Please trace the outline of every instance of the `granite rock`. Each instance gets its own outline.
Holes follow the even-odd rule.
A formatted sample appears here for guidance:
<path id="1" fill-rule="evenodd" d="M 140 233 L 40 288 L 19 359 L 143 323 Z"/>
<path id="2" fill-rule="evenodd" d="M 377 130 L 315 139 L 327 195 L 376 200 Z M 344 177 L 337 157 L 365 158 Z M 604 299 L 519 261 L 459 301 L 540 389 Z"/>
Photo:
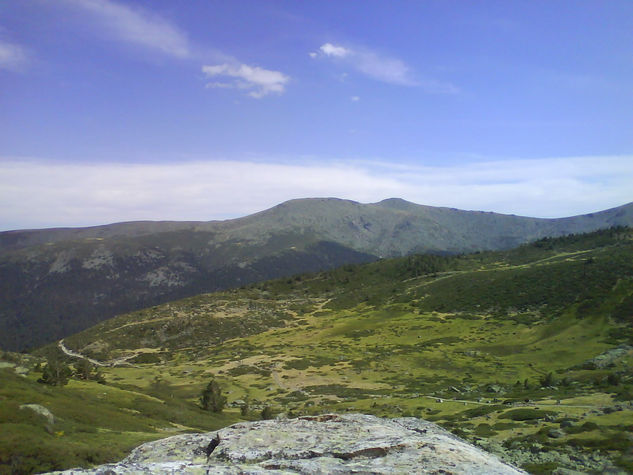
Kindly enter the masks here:
<path id="1" fill-rule="evenodd" d="M 120 462 L 89 469 L 76 469 L 56 473 L 73 474 L 149 473 L 156 474 L 189 473 L 198 474 L 332 474 L 355 473 L 373 474 L 416 473 L 485 474 L 523 474 L 524 472 L 503 462 L 495 456 L 469 444 L 436 425 L 416 418 L 382 419 L 371 415 L 351 414 L 341 415 L 329 414 L 282 420 L 268 420 L 240 423 L 209 433 L 180 435 L 144 444 L 134 449 L 130 455 Z"/>

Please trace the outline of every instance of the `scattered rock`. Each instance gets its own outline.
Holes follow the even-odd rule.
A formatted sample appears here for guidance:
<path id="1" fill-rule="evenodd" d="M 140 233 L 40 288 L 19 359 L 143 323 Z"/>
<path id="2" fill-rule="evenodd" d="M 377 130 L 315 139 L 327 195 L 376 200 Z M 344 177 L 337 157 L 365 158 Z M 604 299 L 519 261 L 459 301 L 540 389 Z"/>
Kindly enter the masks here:
<path id="1" fill-rule="evenodd" d="M 618 360 L 626 356 L 629 352 L 633 350 L 633 346 L 627 344 L 623 344 L 615 348 L 610 349 L 595 357 L 585 362 L 580 366 L 593 367 L 599 369 L 605 368 L 612 364 Z"/>
<path id="2" fill-rule="evenodd" d="M 548 437 L 553 438 L 560 438 L 565 436 L 565 434 L 562 430 L 558 429 L 550 429 L 548 432 Z"/>
<path id="3" fill-rule="evenodd" d="M 123 461 L 90 469 L 77 469 L 55 473 L 74 474 L 98 474 L 110 470 L 118 473 L 199 473 L 232 474 L 296 473 L 303 474 L 332 473 L 371 473 L 376 474 L 399 473 L 523 474 L 526 473 L 469 444 L 436 425 L 416 418 L 383 419 L 368 415 L 352 414 L 342 415 L 330 414 L 286 420 L 271 420 L 241 423 L 214 432 L 202 434 L 186 434 L 144 444 L 138 447 Z"/>
<path id="4" fill-rule="evenodd" d="M 47 421 L 51 425 L 55 423 L 55 419 L 54 415 L 50 411 L 50 410 L 43 406 L 38 404 L 23 404 L 19 406 L 20 410 L 24 409 L 28 409 L 33 411 L 39 415 L 43 416 Z"/>
<path id="5" fill-rule="evenodd" d="M 499 394 L 505 392 L 503 388 L 499 385 L 495 384 L 490 384 L 486 387 L 486 391 L 488 392 L 495 393 Z"/>

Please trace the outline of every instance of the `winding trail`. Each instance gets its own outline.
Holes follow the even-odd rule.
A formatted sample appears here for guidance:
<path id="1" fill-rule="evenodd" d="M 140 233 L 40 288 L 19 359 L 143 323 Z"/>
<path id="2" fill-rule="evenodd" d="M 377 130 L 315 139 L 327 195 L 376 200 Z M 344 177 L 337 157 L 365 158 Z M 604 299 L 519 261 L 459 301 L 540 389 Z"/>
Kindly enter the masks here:
<path id="1" fill-rule="evenodd" d="M 83 359 L 91 363 L 96 366 L 105 367 L 112 367 L 120 365 L 134 366 L 127 361 L 139 355 L 135 353 L 129 355 L 112 360 L 104 362 L 99 361 L 76 352 L 67 348 L 64 343 L 63 339 L 58 342 L 58 346 L 61 351 L 68 356 Z"/>
<path id="2" fill-rule="evenodd" d="M 58 342 L 58 346 L 62 352 L 69 356 L 86 360 L 96 366 L 107 366 L 107 365 L 97 360 L 88 357 L 67 348 L 64 343 L 63 339 Z"/>

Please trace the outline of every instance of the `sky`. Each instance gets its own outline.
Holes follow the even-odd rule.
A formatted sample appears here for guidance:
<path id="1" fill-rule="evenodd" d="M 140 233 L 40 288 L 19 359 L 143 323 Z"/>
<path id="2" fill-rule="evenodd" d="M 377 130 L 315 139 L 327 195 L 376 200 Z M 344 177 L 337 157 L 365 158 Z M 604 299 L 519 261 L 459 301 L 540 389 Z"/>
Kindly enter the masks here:
<path id="1" fill-rule="evenodd" d="M 0 230 L 94 225 L 133 220 L 205 220 L 234 218 L 262 210 L 292 198 L 335 197 L 369 203 L 396 196 L 420 204 L 541 217 L 561 217 L 597 211 L 633 202 L 633 3 L 629 0 L 482 0 L 366 1 L 158 0 L 3 0 L 0 4 Z"/>

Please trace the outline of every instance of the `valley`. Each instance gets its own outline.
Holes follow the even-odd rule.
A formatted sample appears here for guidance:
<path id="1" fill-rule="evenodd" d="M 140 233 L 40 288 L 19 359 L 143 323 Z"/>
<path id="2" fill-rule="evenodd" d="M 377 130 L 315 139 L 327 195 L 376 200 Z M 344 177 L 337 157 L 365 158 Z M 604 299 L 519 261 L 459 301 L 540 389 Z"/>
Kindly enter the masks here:
<path id="1" fill-rule="evenodd" d="M 543 239 L 511 250 L 448 256 L 414 255 L 252 284 L 239 289 L 200 295 L 121 315 L 28 355 L 6 353 L 2 375 L 8 383 L 0 387 L 0 469 L 10 474 L 10 464 L 31 463 L 48 470 L 115 460 L 140 442 L 179 432 L 209 430 L 241 420 L 261 419 L 263 411 L 288 417 L 335 412 L 365 413 L 385 417 L 413 416 L 432 421 L 531 473 L 550 473 L 558 468 L 595 472 L 627 473 L 633 470 L 631 430 L 633 422 L 633 235 L 629 228 L 614 228 L 589 234 Z M 53 386 L 37 383 L 43 364 L 60 361 L 79 369 L 89 357 L 100 378 L 70 379 L 67 385 Z M 204 411 L 198 406 L 201 391 L 211 379 L 219 384 L 229 403 L 222 413 Z M 56 418 L 54 424 L 18 406 L 29 403 L 47 407 Z"/>
<path id="2" fill-rule="evenodd" d="M 369 204 L 331 198 L 314 198 L 288 201 L 265 211 L 234 220 L 201 222 L 134 222 L 84 228 L 21 230 L 0 233 L 0 348 L 13 351 L 28 350 L 60 339 L 88 328 L 110 317 L 203 293 L 241 287 L 247 284 L 399 256 L 421 253 L 452 255 L 470 252 L 508 249 L 540 238 L 587 232 L 619 225 L 633 225 L 633 203 L 587 215 L 555 219 L 543 219 L 418 205 L 399 199 L 389 199 Z"/>

